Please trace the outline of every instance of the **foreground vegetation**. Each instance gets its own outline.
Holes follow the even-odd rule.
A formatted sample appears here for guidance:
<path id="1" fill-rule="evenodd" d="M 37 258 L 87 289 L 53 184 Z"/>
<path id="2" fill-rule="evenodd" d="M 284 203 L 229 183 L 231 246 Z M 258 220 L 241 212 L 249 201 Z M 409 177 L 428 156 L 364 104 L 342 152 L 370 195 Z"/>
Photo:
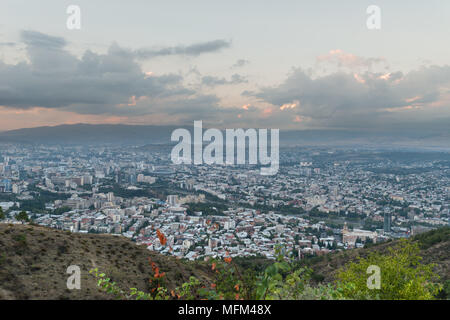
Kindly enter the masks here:
<path id="1" fill-rule="evenodd" d="M 349 250 L 297 260 L 285 253 L 282 247 L 278 248 L 278 260 L 269 260 L 264 257 L 240 257 L 202 261 L 191 261 L 158 254 L 123 237 L 104 234 L 86 234 L 74 233 L 31 224 L 9 224 L 0 222 L 0 299 L 118 299 L 241 299 L 450 299 L 450 228 L 443 228 L 425 233 L 406 241 L 394 241 L 373 245 L 367 248 Z M 367 288 L 366 283 L 371 274 L 367 274 L 366 266 L 373 263 L 380 265 L 381 281 L 380 290 Z M 81 268 L 81 290 L 69 290 L 66 285 L 69 275 L 66 270 L 72 264 Z M 389 275 L 396 281 L 389 281 L 391 287 L 385 287 Z M 160 234 L 161 242 L 165 242 L 164 234 Z M 91 268 L 99 268 L 90 274 Z M 106 284 L 111 289 L 103 290 Z"/>
<path id="2" fill-rule="evenodd" d="M 433 272 L 434 264 L 424 264 L 420 255 L 420 243 L 409 240 L 400 240 L 385 253 L 374 251 L 370 252 L 366 258 L 358 257 L 357 261 L 349 262 L 338 270 L 336 279 L 333 283 L 325 284 L 313 284 L 311 278 L 313 271 L 309 268 L 301 265 L 291 257 L 285 254 L 282 246 L 276 247 L 277 259 L 262 271 L 258 272 L 250 269 L 244 270 L 237 265 L 230 256 L 220 260 L 211 258 L 208 262 L 211 269 L 215 274 L 214 282 L 208 285 L 204 284 L 195 277 L 190 277 L 189 281 L 184 283 L 172 290 L 167 289 L 164 282 L 165 273 L 160 271 L 159 267 L 151 261 L 153 273 L 149 281 L 153 288 L 148 292 L 139 291 L 135 288 L 123 290 L 105 274 L 96 269 L 90 270 L 97 280 L 98 286 L 104 291 L 119 299 L 140 299 L 155 300 L 182 299 L 204 299 L 271 300 L 275 299 L 286 300 L 344 299 L 423 300 L 429 300 L 438 298 L 446 298 L 445 287 L 438 283 L 440 277 Z M 379 282 L 375 286 L 371 285 L 374 266 L 379 270 Z M 158 232 L 161 244 L 165 245 L 165 236 Z M 434 238 L 439 237 L 434 234 Z"/>

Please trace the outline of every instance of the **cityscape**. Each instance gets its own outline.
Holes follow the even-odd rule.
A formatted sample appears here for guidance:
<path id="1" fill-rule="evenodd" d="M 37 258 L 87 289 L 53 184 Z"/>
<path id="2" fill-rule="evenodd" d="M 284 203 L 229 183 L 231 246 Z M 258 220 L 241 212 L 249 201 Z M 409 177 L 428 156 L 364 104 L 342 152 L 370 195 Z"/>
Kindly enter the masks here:
<path id="1" fill-rule="evenodd" d="M 106 233 L 123 236 L 154 251 L 192 260 L 213 257 L 262 255 L 274 260 L 276 244 L 282 244 L 298 259 L 313 255 L 322 255 L 335 250 L 344 250 L 397 238 L 406 238 L 439 227 L 449 225 L 450 195 L 450 156 L 446 153 L 406 152 L 320 148 L 290 148 L 282 151 L 280 171 L 276 176 L 262 176 L 256 166 L 240 165 L 173 165 L 168 157 L 170 149 L 166 146 L 129 147 L 49 146 L 27 147 L 5 145 L 1 151 L 2 158 L 0 188 L 1 206 L 6 214 L 6 223 L 17 223 L 15 217 L 23 210 L 36 224 L 77 233 Z M 157 234 L 157 230 L 166 235 L 169 246 L 161 246 Z"/>
<path id="2" fill-rule="evenodd" d="M 312 311 L 315 316 L 334 317 L 339 312 L 352 315 L 363 300 L 379 301 L 363 310 L 384 317 L 390 301 L 406 300 L 408 304 L 394 304 L 399 316 L 407 317 L 405 311 L 447 309 L 450 298 L 450 58 L 450 1 L 435 0 L 312 1 L 302 0 L 157 1 L 59 0 L 1 0 L 0 5 L 0 301 L 59 301 L 43 311 L 11 303 L 12 314 L 20 317 L 23 310 L 42 315 L 96 316 L 75 301 L 106 301 L 92 307 L 103 317 L 134 316 L 139 312 L 152 316 L 159 310 L 163 315 L 183 319 L 255 317 L 276 318 Z M 63 313 L 54 312 L 54 306 L 68 303 Z M 421 300 L 435 300 L 431 307 L 414 302 Z"/>

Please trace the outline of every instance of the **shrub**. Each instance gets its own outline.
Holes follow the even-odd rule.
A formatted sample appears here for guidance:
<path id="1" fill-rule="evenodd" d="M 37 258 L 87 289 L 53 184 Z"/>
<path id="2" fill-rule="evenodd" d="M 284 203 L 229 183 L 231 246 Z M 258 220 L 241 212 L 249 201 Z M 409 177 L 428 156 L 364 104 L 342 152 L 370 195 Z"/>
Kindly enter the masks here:
<path id="1" fill-rule="evenodd" d="M 30 221 L 28 216 L 26 212 L 24 211 L 22 211 L 16 216 L 16 220 L 25 222 L 29 222 Z"/>
<path id="2" fill-rule="evenodd" d="M 150 260 L 153 272 L 150 281 L 150 293 L 145 293 L 134 288 L 124 291 L 97 269 L 92 270 L 101 288 L 120 299 L 182 299 L 186 300 L 197 299 L 275 300 L 307 300 L 324 299 L 328 300 L 341 299 L 433 299 L 434 297 L 445 298 L 450 290 L 449 281 L 443 289 L 435 283 L 437 277 L 433 272 L 433 265 L 425 265 L 420 263 L 419 249 L 418 244 L 407 240 L 402 240 L 386 254 L 374 251 L 365 258 L 358 258 L 358 262 L 350 262 L 339 271 L 337 281 L 333 284 L 319 284 L 315 286 L 311 285 L 311 280 L 319 281 L 323 279 L 323 275 L 317 274 L 307 267 L 300 267 L 291 256 L 286 256 L 281 246 L 276 247 L 276 261 L 270 264 L 263 271 L 252 268 L 245 269 L 238 265 L 228 254 L 224 259 L 212 259 L 208 261 L 215 276 L 212 284 L 203 284 L 196 277 L 190 277 L 188 281 L 169 293 L 164 282 L 165 273 L 160 271 L 158 266 Z M 373 265 L 379 266 L 381 273 L 381 285 L 379 289 L 369 289 L 367 269 Z M 160 237 L 160 242 L 164 243 L 164 237 Z M 177 279 L 181 280 L 181 276 L 177 274 Z"/>
<path id="3" fill-rule="evenodd" d="M 378 252 L 373 252 L 369 254 L 367 258 L 358 258 L 359 261 L 350 263 L 340 270 L 338 274 L 337 286 L 342 290 L 344 297 L 352 299 L 366 299 L 401 300 L 405 299 L 410 300 L 424 300 L 433 299 L 439 290 L 439 286 L 434 282 L 439 279 L 433 272 L 434 265 L 424 265 L 420 263 L 422 257 L 419 256 L 419 249 L 418 245 L 406 240 L 401 240 L 397 246 L 389 248 L 389 252 L 386 256 Z M 380 289 L 369 289 L 367 282 L 369 276 L 367 273 L 368 267 L 374 265 L 380 267 Z"/>

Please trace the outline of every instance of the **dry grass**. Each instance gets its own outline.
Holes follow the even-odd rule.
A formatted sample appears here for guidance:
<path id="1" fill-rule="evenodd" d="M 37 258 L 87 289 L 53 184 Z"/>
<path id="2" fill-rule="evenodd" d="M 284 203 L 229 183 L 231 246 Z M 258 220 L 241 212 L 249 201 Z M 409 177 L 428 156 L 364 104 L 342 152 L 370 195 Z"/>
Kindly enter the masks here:
<path id="1" fill-rule="evenodd" d="M 150 257 L 166 274 L 166 286 L 171 289 L 187 280 L 192 274 L 206 283 L 210 283 L 211 272 L 209 267 L 204 263 L 195 263 L 161 255 L 151 252 L 142 246 L 138 246 L 126 238 L 108 235 L 74 234 L 63 231 L 37 226 L 0 224 L 0 299 L 109 299 L 110 297 L 98 290 L 93 276 L 88 271 L 95 267 L 104 272 L 123 289 L 134 287 L 147 291 L 149 276 L 153 273 L 148 261 Z M 79 265 L 82 273 L 80 290 L 68 290 L 66 284 L 69 275 L 66 271 L 69 265 Z"/>

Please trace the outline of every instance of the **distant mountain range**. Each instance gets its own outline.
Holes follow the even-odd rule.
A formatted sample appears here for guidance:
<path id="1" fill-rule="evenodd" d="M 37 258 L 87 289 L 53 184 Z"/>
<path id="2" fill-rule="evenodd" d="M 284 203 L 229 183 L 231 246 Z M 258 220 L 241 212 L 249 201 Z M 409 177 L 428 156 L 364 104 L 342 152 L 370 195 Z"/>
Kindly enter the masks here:
<path id="1" fill-rule="evenodd" d="M 119 144 L 137 143 L 139 144 L 146 143 L 166 143 L 170 142 L 170 133 L 177 127 L 163 126 L 129 125 L 123 125 L 119 124 L 115 125 L 103 124 L 96 125 L 86 124 L 75 124 L 73 125 L 68 125 L 50 126 L 20 129 L 2 132 L 0 132 L 0 142 L 28 143 L 37 144 Z"/>
<path id="2" fill-rule="evenodd" d="M 100 144 L 171 144 L 170 138 L 172 131 L 180 127 L 172 126 L 105 124 L 92 125 L 88 124 L 75 124 L 73 125 L 65 125 L 28 128 L 0 132 L 0 142 L 9 143 L 44 144 L 64 144 L 68 145 L 85 144 L 95 145 Z M 421 132 L 413 132 L 391 131 L 377 132 L 342 130 L 280 130 L 280 146 L 354 146 L 398 148 L 418 148 L 446 150 L 450 150 L 450 130 L 445 132 L 439 131 L 425 133 Z M 186 128 L 192 132 L 192 126 Z"/>

